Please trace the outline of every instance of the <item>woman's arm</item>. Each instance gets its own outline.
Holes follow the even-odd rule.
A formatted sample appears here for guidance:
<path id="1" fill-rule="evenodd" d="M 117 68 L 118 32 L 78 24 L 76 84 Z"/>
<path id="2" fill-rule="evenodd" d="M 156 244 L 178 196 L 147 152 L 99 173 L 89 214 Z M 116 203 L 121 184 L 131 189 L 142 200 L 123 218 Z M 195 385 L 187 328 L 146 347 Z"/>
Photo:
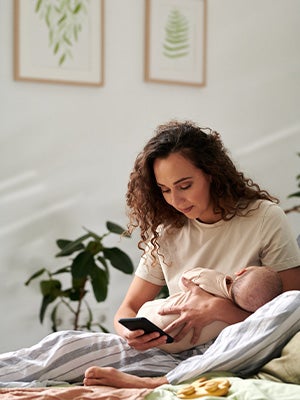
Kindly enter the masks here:
<path id="1" fill-rule="evenodd" d="M 187 288 L 187 295 L 185 305 L 178 307 L 165 307 L 159 313 L 163 315 L 170 314 L 181 314 L 178 318 L 164 329 L 168 333 L 172 334 L 172 330 L 182 327 L 179 333 L 175 336 L 175 340 L 178 341 L 182 339 L 190 330 L 193 330 L 193 336 L 191 340 L 191 344 L 196 344 L 200 336 L 203 327 L 215 321 L 222 321 L 228 323 L 230 325 L 241 321 L 248 317 L 251 314 L 236 306 L 231 300 L 215 296 L 208 293 L 192 282 L 183 278 L 183 282 Z"/>
<path id="2" fill-rule="evenodd" d="M 278 272 L 282 281 L 283 285 L 283 291 L 294 290 L 300 290 L 300 266 L 297 267 Z"/>
<path id="3" fill-rule="evenodd" d="M 160 289 L 160 287 L 144 280 L 136 276 L 134 276 L 133 280 L 130 285 L 125 297 L 116 313 L 114 320 L 114 324 L 116 331 L 121 335 L 123 328 L 118 322 L 119 318 L 124 318 L 135 317 L 138 311 L 143 304 L 147 301 L 153 300 L 158 293 Z"/>
<path id="4" fill-rule="evenodd" d="M 191 342 L 196 344 L 203 327 L 217 320 L 225 322 L 230 325 L 242 321 L 251 314 L 239 308 L 230 300 L 214 296 L 206 292 L 190 281 L 185 280 L 185 285 L 187 286 L 189 294 L 188 299 L 183 307 L 164 308 L 159 312 L 163 315 L 170 314 L 180 314 L 180 317 L 163 330 L 172 335 L 172 330 L 182 326 L 181 331 L 176 335 L 175 340 L 181 340 L 192 328 L 194 332 Z M 283 282 L 283 291 L 294 290 L 300 290 L 300 266 L 286 270 L 278 272 Z"/>
<path id="5" fill-rule="evenodd" d="M 115 329 L 118 334 L 127 340 L 128 344 L 138 350 L 146 350 L 153 347 L 159 346 L 166 343 L 167 336 L 161 336 L 157 331 L 149 334 L 144 334 L 143 330 L 139 330 L 131 331 L 121 325 L 118 321 L 121 318 L 126 318 L 135 317 L 140 307 L 147 301 L 153 300 L 162 287 L 153 284 L 135 276 L 120 307 L 116 313 L 114 320 Z"/>

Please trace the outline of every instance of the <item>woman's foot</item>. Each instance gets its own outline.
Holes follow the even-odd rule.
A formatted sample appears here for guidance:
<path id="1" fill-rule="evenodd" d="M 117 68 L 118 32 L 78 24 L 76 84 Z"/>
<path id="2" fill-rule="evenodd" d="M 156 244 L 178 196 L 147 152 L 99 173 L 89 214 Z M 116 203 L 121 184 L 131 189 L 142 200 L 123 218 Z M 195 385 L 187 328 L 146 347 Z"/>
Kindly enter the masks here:
<path id="1" fill-rule="evenodd" d="M 83 381 L 85 386 L 96 386 L 100 385 L 105 386 L 110 386 L 118 388 L 154 388 L 164 384 L 168 383 L 166 377 L 158 377 L 152 378 L 144 377 L 140 377 L 128 374 L 111 367 L 98 367 L 94 366 L 87 369 L 85 373 L 85 377 Z"/>

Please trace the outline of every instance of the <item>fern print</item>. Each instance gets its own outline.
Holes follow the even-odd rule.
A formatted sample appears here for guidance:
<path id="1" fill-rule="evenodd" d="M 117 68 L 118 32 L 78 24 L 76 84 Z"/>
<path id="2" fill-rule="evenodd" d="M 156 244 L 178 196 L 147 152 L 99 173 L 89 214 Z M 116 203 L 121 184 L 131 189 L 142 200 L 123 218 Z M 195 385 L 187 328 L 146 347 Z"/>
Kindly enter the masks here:
<path id="1" fill-rule="evenodd" d="M 72 58 L 72 47 L 78 40 L 84 20 L 87 16 L 87 13 L 89 0 L 35 0 L 35 11 L 43 21 L 44 20 L 48 28 L 49 47 L 53 49 L 53 53 L 58 59 L 58 65 L 62 66 L 66 60 Z"/>
<path id="2" fill-rule="evenodd" d="M 163 45 L 163 53 L 165 57 L 172 58 L 179 58 L 187 56 L 189 53 L 189 28 L 188 19 L 177 9 L 172 9 L 169 13 L 165 29 L 165 39 Z"/>

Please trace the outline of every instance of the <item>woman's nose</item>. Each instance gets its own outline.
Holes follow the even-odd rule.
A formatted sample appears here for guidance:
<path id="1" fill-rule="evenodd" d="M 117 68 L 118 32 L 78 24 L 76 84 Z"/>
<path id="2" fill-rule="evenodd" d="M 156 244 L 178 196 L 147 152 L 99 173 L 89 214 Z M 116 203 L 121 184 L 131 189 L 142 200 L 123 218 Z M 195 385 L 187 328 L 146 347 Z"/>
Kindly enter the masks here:
<path id="1" fill-rule="evenodd" d="M 182 196 L 180 194 L 173 192 L 171 198 L 171 202 L 172 206 L 176 208 L 179 207 L 182 202 Z"/>

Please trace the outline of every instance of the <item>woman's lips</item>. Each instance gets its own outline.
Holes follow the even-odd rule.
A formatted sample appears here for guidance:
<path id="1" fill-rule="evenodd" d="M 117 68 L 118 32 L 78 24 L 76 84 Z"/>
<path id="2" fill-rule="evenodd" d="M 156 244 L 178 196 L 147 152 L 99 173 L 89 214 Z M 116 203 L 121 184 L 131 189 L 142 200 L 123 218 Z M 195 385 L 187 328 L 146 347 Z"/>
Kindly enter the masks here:
<path id="1" fill-rule="evenodd" d="M 184 209 L 180 209 L 179 211 L 184 214 L 187 214 L 192 210 L 193 206 L 191 206 L 189 207 Z"/>

